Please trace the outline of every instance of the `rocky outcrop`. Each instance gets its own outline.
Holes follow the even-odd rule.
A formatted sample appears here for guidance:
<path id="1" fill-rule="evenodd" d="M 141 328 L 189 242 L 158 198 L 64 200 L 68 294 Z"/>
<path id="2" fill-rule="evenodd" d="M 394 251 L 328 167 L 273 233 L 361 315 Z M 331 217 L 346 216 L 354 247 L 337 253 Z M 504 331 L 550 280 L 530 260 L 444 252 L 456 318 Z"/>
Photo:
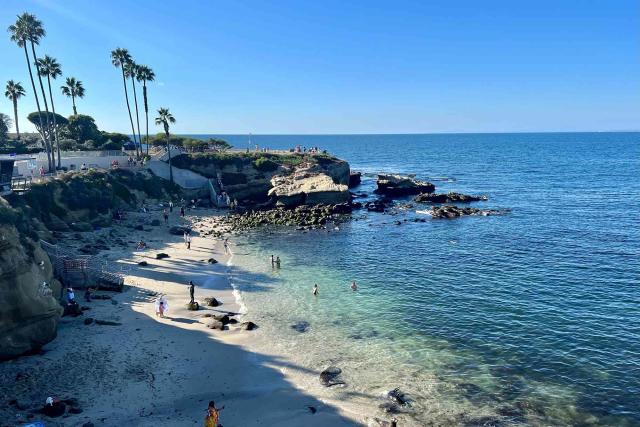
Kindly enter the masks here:
<path id="1" fill-rule="evenodd" d="M 435 186 L 432 183 L 418 180 L 408 176 L 379 174 L 377 180 L 377 187 L 376 192 L 382 194 L 393 197 L 412 195 L 415 195 L 421 193 L 431 193 L 435 190 Z"/>
<path id="2" fill-rule="evenodd" d="M 332 200 L 346 200 L 341 186 L 349 186 L 349 164 L 342 160 L 324 155 L 305 155 L 296 153 L 286 154 L 256 153 L 204 153 L 202 154 L 183 154 L 173 159 L 173 164 L 181 168 L 185 168 L 222 183 L 222 190 L 228 193 L 232 199 L 237 199 L 241 205 L 254 206 L 279 200 L 283 203 L 293 204 L 296 200 L 300 203 L 326 203 Z M 279 188 L 270 193 L 277 185 Z M 330 178 L 316 177 L 324 175 Z M 272 195 L 277 200 L 270 200 Z M 319 190 L 322 186 L 327 190 Z"/>
<path id="3" fill-rule="evenodd" d="M 352 206 L 347 203 L 335 205 L 327 205 L 299 206 L 293 209 L 278 208 L 269 210 L 248 211 L 243 213 L 228 216 L 223 219 L 224 223 L 232 230 L 237 231 L 249 229 L 267 225 L 274 225 L 297 226 L 302 229 L 320 228 L 330 220 L 339 221 L 342 216 L 351 212 Z"/>
<path id="4" fill-rule="evenodd" d="M 348 184 L 349 188 L 353 188 L 359 186 L 361 183 L 361 172 L 353 171 L 351 171 L 349 177 L 349 182 Z"/>
<path id="5" fill-rule="evenodd" d="M 446 194 L 440 193 L 422 193 L 417 195 L 413 200 L 417 202 L 426 203 L 441 203 L 454 202 L 465 203 L 479 201 L 484 201 L 488 200 L 488 197 L 483 195 L 481 196 L 477 196 L 467 195 L 459 193 L 454 192 L 450 192 Z"/>
<path id="6" fill-rule="evenodd" d="M 429 212 L 432 217 L 438 219 L 450 219 L 472 215 L 480 216 L 501 215 L 508 213 L 509 211 L 505 209 L 500 210 L 494 209 L 481 209 L 466 207 L 459 207 L 451 205 L 444 205 L 442 206 L 437 206 L 432 208 Z"/>
<path id="7" fill-rule="evenodd" d="M 0 360 L 5 360 L 39 348 L 56 337 L 58 321 L 62 313 L 62 308 L 53 296 L 60 295 L 60 285 L 53 277 L 52 267 L 47 256 L 38 244 L 25 237 L 21 239 L 15 227 L 10 224 L 2 224 L 0 228 Z M 43 282 L 49 283 L 49 287 L 44 287 Z"/>
<path id="8" fill-rule="evenodd" d="M 322 171 L 318 165 L 310 165 L 306 167 L 296 169 L 292 174 L 286 175 L 276 175 L 271 180 L 272 187 L 268 192 L 268 196 L 275 199 L 278 205 L 287 207 L 303 205 L 330 204 L 336 204 L 345 203 L 350 200 L 350 194 L 347 185 L 334 182 L 333 178 Z"/>
<path id="9" fill-rule="evenodd" d="M 341 375 L 342 371 L 341 369 L 335 366 L 330 366 L 321 372 L 319 378 L 321 384 L 326 387 L 330 387 L 338 385 L 345 385 L 345 382 L 339 379 L 340 375 Z"/>

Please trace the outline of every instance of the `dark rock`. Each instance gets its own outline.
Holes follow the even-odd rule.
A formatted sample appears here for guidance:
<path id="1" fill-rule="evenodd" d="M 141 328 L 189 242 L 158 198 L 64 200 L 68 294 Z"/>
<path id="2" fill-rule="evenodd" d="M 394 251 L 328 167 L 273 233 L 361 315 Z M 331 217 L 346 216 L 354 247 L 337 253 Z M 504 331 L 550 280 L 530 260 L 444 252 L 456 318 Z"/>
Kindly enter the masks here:
<path id="1" fill-rule="evenodd" d="M 385 402 L 381 404 L 380 403 L 379 407 L 383 412 L 391 414 L 398 414 L 403 412 L 402 408 L 398 405 L 394 403 L 390 402 Z"/>
<path id="2" fill-rule="evenodd" d="M 361 172 L 351 171 L 350 171 L 348 187 L 353 188 L 359 186 L 361 183 Z"/>
<path id="3" fill-rule="evenodd" d="M 71 303 L 64 306 L 63 317 L 66 316 L 71 316 L 75 317 L 79 316 L 83 314 L 81 307 L 76 303 Z"/>
<path id="4" fill-rule="evenodd" d="M 158 253 L 160 254 L 156 254 L 156 259 L 162 259 L 169 258 L 169 255 L 165 253 Z"/>
<path id="5" fill-rule="evenodd" d="M 317 409 L 313 406 L 308 406 L 308 408 L 311 413 L 311 414 L 315 414 L 317 411 Z"/>
<path id="6" fill-rule="evenodd" d="M 322 385 L 326 387 L 329 387 L 337 385 L 346 385 L 343 381 L 337 379 L 342 373 L 341 369 L 335 366 L 330 366 L 321 372 L 319 378 Z"/>
<path id="7" fill-rule="evenodd" d="M 148 266 L 148 262 L 146 261 L 142 261 L 137 264 L 140 266 Z"/>
<path id="8" fill-rule="evenodd" d="M 199 305 L 197 301 L 193 301 L 195 302 L 188 302 L 186 306 L 187 310 L 191 311 L 195 311 L 199 310 Z"/>
<path id="9" fill-rule="evenodd" d="M 430 193 L 434 191 L 436 187 L 431 183 L 418 180 L 408 176 L 379 174 L 377 180 L 377 187 L 376 192 L 382 194 L 393 197 L 411 195 L 415 195 L 421 193 Z"/>
<path id="10" fill-rule="evenodd" d="M 257 325 L 254 323 L 250 321 L 246 321 L 248 322 L 244 322 L 240 324 L 241 329 L 249 331 L 257 329 Z"/>
<path id="11" fill-rule="evenodd" d="M 158 219 L 153 219 L 150 224 L 152 226 L 159 226 L 161 225 L 161 221 Z"/>
<path id="12" fill-rule="evenodd" d="M 226 325 L 228 324 L 230 319 L 228 315 L 224 314 L 225 315 L 213 315 L 213 318 L 218 321 Z"/>
<path id="13" fill-rule="evenodd" d="M 229 320 L 228 324 L 237 324 L 238 322 L 238 320 L 234 318 L 229 318 Z"/>
<path id="14" fill-rule="evenodd" d="M 225 324 L 220 321 L 216 320 L 212 320 L 207 326 L 208 328 L 216 330 L 221 330 L 222 332 L 225 328 Z"/>
<path id="15" fill-rule="evenodd" d="M 54 405 L 45 405 L 40 412 L 45 415 L 53 418 L 63 416 L 66 410 L 66 405 L 61 402 L 54 402 Z"/>
<path id="16" fill-rule="evenodd" d="M 204 299 L 205 305 L 211 307 L 216 307 L 222 304 L 215 298 L 213 297 L 209 297 Z"/>
<path id="17" fill-rule="evenodd" d="M 387 398 L 394 403 L 401 406 L 408 406 L 409 404 L 409 400 L 407 396 L 398 388 L 395 388 L 387 393 Z"/>
<path id="18" fill-rule="evenodd" d="M 93 323 L 94 321 L 94 319 L 89 317 L 84 319 L 84 323 L 85 325 L 89 325 Z"/>
<path id="19" fill-rule="evenodd" d="M 310 323 L 306 321 L 299 321 L 294 324 L 290 327 L 298 332 L 303 333 L 307 331 L 310 327 Z"/>
<path id="20" fill-rule="evenodd" d="M 210 258 L 207 260 L 208 264 L 216 264 L 219 262 L 213 258 Z"/>
<path id="21" fill-rule="evenodd" d="M 191 230 L 191 228 L 187 227 L 177 226 L 173 226 L 169 228 L 169 233 L 173 235 L 183 236 L 185 232 L 190 232 Z"/>
<path id="22" fill-rule="evenodd" d="M 508 213 L 510 210 L 481 209 L 466 207 L 459 207 L 451 205 L 444 205 L 431 208 L 430 213 L 433 218 L 438 219 L 449 219 L 472 215 L 479 216 L 502 215 Z"/>
<path id="23" fill-rule="evenodd" d="M 488 200 L 487 196 L 474 196 L 462 194 L 460 193 L 450 192 L 446 194 L 426 193 L 422 193 L 416 196 L 413 200 L 417 202 L 428 203 L 437 203 L 456 202 L 465 203 L 477 201 L 483 201 Z"/>
<path id="24" fill-rule="evenodd" d="M 96 324 L 101 325 L 114 326 L 118 326 L 122 325 L 121 323 L 117 322 L 100 320 L 96 319 L 95 322 Z"/>

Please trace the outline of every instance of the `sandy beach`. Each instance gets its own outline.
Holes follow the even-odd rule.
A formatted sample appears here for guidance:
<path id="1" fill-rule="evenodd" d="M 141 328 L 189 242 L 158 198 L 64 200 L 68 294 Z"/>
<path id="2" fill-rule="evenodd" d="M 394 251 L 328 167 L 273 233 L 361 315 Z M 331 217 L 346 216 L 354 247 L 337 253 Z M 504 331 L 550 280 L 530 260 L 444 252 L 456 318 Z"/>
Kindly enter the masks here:
<path id="1" fill-rule="evenodd" d="M 215 400 L 217 407 L 224 406 L 220 422 L 226 426 L 338 426 L 365 425 L 361 417 L 326 403 L 296 387 L 282 371 L 295 372 L 298 368 L 285 360 L 249 351 L 253 331 L 241 330 L 240 324 L 252 315 L 236 315 L 237 323 L 228 325 L 229 330 L 219 331 L 206 328 L 212 314 L 237 314 L 240 310 L 228 278 L 229 255 L 225 255 L 221 238 L 202 237 L 216 228 L 216 211 L 195 210 L 183 220 L 174 209 L 169 224 L 136 230 L 129 225 L 162 217 L 157 208 L 148 214 L 130 213 L 124 223 L 96 232 L 73 237 L 79 245 L 91 239 L 127 241 L 126 247 L 113 247 L 99 256 L 124 264 L 128 267 L 124 293 L 97 292 L 112 298 L 80 303 L 88 308 L 81 317 L 62 317 L 57 338 L 45 346 L 40 354 L 22 357 L 0 365 L 0 392 L 5 403 L 0 413 L 1 425 L 16 425 L 40 419 L 48 426 L 148 426 L 202 425 L 208 401 Z M 43 404 L 48 395 L 61 399 L 76 399 L 80 413 L 57 418 L 29 415 Z M 169 234 L 169 225 L 182 225 L 192 222 L 195 231 L 190 251 L 186 248 L 182 237 Z M 160 293 L 165 295 L 170 306 L 165 319 L 156 316 L 154 302 Z M 196 283 L 195 298 L 202 305 L 199 311 L 187 311 L 189 279 Z M 214 297 L 223 304 L 217 307 L 203 307 L 206 297 Z M 116 325 L 84 324 L 87 318 L 118 323 Z M 138 240 L 145 240 L 150 247 L 143 251 L 132 250 Z M 159 252 L 170 256 L 161 260 L 155 259 Z M 73 241 L 62 241 L 60 245 L 73 245 Z M 211 265 L 208 258 L 214 258 L 219 263 Z M 304 373 L 317 377 L 320 371 Z M 81 299 L 83 291 L 77 291 L 77 298 Z M 137 265 L 146 260 L 147 266 Z"/>

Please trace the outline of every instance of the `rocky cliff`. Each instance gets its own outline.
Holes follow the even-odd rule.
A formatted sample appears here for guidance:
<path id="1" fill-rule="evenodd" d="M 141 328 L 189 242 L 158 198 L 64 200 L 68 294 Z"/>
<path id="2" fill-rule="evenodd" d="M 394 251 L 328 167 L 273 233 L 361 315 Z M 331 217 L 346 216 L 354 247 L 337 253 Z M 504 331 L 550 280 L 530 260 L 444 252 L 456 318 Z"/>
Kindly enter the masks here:
<path id="1" fill-rule="evenodd" d="M 57 326 L 62 310 L 55 297 L 60 294 L 60 284 L 52 277 L 52 267 L 47 256 L 35 241 L 18 232 L 15 223 L 19 220 L 18 213 L 10 207 L 4 199 L 0 199 L 0 360 L 8 359 L 40 347 L 55 338 Z M 46 281 L 51 287 L 47 289 L 41 286 Z"/>
<path id="2" fill-rule="evenodd" d="M 173 165 L 179 168 L 191 170 L 214 180 L 221 180 L 224 190 L 233 198 L 244 204 L 275 203 L 279 202 L 287 206 L 307 203 L 312 204 L 324 203 L 335 204 L 348 200 L 349 164 L 342 160 L 326 155 L 320 155 L 253 153 L 204 153 L 200 154 L 183 154 L 173 159 Z"/>

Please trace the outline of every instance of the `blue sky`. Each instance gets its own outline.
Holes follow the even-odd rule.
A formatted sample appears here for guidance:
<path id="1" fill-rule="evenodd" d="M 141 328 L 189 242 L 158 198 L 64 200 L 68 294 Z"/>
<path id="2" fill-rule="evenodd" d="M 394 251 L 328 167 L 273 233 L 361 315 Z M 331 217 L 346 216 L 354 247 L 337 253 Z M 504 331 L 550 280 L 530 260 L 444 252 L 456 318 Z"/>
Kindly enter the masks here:
<path id="1" fill-rule="evenodd" d="M 640 130 L 640 4 L 639 0 L 433 1 L 260 1 L 127 1 L 3 0 L 2 27 L 9 27 L 17 14 L 27 10 L 41 18 L 48 33 L 37 53 L 53 55 L 61 62 L 64 74 L 83 80 L 87 96 L 78 102 L 79 112 L 93 115 L 102 129 L 130 132 L 119 71 L 111 65 L 109 55 L 115 47 L 126 47 L 138 62 L 153 67 L 158 80 L 149 88 L 151 108 L 169 107 L 177 120 L 174 131 L 180 133 L 376 133 Z M 7 34 L 0 41 L 0 82 L 19 79 L 31 93 L 23 52 L 10 42 Z M 21 118 L 36 108 L 31 96 L 20 102 Z M 71 114 L 71 102 L 57 95 L 57 109 L 65 115 Z M 9 100 L 2 98 L 0 111 L 13 116 Z"/>

